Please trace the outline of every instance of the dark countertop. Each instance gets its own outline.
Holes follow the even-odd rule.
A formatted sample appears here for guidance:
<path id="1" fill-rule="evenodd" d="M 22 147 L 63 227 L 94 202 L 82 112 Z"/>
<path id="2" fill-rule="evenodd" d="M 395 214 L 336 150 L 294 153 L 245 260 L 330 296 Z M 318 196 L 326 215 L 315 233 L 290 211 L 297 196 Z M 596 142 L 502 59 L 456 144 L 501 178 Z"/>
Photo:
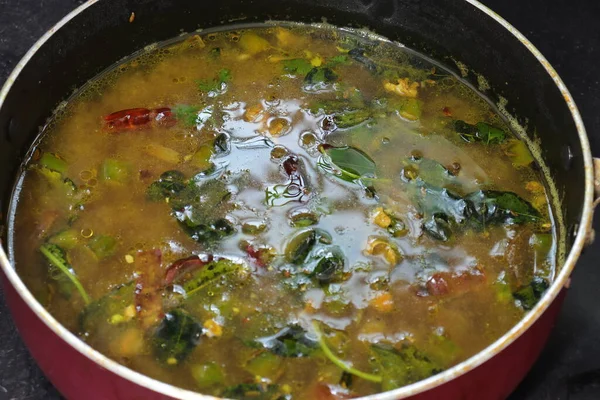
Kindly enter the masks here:
<path id="1" fill-rule="evenodd" d="M 600 0 L 528 0 L 524 1 L 494 0 L 482 1 L 515 26 L 539 48 L 562 77 L 578 105 L 590 137 L 593 153 L 600 157 L 600 78 L 598 74 L 598 63 L 600 59 Z M 544 351 L 530 373 L 509 400 L 575 400 L 600 399 L 600 307 L 596 307 L 600 282 L 600 238 L 596 244 L 586 250 L 574 273 L 571 287 L 557 324 Z M 0 0 L 0 86 L 11 70 L 26 51 L 42 34 L 63 16 L 84 1 L 81 0 Z M 0 400 L 7 399 L 53 400 L 60 399 L 60 395 L 45 378 L 27 352 L 16 331 L 3 299 L 0 297 Z M 595 229 L 600 232 L 600 213 L 595 219 Z"/>

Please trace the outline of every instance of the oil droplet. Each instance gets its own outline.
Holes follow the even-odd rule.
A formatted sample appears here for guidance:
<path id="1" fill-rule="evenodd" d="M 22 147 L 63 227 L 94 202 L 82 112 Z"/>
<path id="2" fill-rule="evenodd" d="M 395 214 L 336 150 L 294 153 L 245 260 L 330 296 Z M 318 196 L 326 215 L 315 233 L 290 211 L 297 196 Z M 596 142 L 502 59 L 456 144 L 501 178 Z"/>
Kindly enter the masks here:
<path id="1" fill-rule="evenodd" d="M 85 237 L 83 238 L 88 238 L 92 237 L 94 233 L 92 229 L 86 228 L 85 228 L 80 231 L 81 236 Z"/>
<path id="2" fill-rule="evenodd" d="M 388 137 L 384 137 L 381 139 L 381 143 L 385 145 L 389 144 L 390 143 L 390 139 Z"/>

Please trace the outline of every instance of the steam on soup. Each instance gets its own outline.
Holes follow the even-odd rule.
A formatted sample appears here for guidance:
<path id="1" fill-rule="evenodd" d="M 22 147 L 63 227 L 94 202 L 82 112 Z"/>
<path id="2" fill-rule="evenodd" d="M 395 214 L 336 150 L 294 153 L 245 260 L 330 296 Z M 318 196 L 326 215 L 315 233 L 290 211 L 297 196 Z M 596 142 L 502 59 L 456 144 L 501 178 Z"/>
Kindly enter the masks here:
<path id="1" fill-rule="evenodd" d="M 25 170 L 15 221 L 16 268 L 34 295 L 64 325 L 106 356 L 146 375 L 190 390 L 231 398 L 274 399 L 348 398 L 391 390 L 431 376 L 479 352 L 512 327 L 532 307 L 551 282 L 555 268 L 555 238 L 545 186 L 524 143 L 517 139 L 491 106 L 457 78 L 413 52 L 389 42 L 331 28 L 269 26 L 196 35 L 125 61 L 84 87 L 46 129 Z"/>

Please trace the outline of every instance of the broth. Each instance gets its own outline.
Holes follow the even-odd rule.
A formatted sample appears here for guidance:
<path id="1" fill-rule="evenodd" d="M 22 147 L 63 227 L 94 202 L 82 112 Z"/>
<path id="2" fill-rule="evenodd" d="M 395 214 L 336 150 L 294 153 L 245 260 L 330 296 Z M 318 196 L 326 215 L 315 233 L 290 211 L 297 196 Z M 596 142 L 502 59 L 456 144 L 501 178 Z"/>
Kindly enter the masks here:
<path id="1" fill-rule="evenodd" d="M 139 55 L 116 66 L 80 90 L 45 130 L 26 167 L 14 222 L 16 269 L 34 295 L 61 323 L 103 354 L 150 377 L 198 392 L 232 398 L 273 399 L 349 398 L 389 390 L 429 377 L 481 351 L 517 323 L 548 287 L 556 271 L 555 231 L 544 183 L 528 150 L 484 99 L 445 69 L 396 44 L 329 27 L 271 26 L 201 34 Z"/>

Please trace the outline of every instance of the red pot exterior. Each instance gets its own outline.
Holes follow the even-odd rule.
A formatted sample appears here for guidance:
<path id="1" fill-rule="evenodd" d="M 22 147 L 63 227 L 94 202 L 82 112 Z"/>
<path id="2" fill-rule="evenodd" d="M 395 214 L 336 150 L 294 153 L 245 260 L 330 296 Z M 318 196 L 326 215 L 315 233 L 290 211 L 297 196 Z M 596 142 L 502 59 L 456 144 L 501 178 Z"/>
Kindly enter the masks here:
<path id="1" fill-rule="evenodd" d="M 4 294 L 5 298 L 19 332 L 29 351 L 47 377 L 66 399 L 107 400 L 111 399 L 148 400 L 168 399 L 170 398 L 127 380 L 101 366 L 72 347 L 63 339 L 51 330 L 24 301 L 10 282 L 2 272 Z"/>
<path id="2" fill-rule="evenodd" d="M 2 274 L 5 297 L 17 327 L 26 345 L 44 373 L 60 392 L 68 399 L 106 400 L 111 399 L 143 400 L 169 399 L 167 397 L 130 381 L 104 368 L 72 347 L 63 339 L 52 331 L 23 300 L 9 281 Z M 506 398 L 514 389 L 527 373 L 539 355 L 558 316 L 566 292 L 564 288 L 550 306 L 524 334 L 515 340 L 505 349 L 483 364 L 461 376 L 425 392 L 415 395 L 410 399 L 423 400 L 472 400 L 496 400 Z"/>

